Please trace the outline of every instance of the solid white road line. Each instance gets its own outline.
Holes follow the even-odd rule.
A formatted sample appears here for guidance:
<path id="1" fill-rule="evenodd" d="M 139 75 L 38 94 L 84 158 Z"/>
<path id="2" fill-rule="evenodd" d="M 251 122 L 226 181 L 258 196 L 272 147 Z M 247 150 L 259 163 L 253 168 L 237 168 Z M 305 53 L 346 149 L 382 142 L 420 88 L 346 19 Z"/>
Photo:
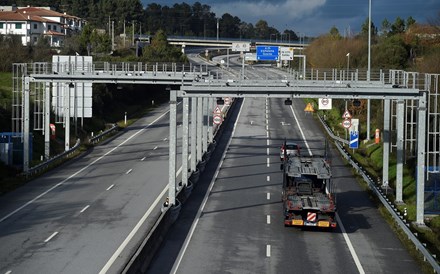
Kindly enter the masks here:
<path id="1" fill-rule="evenodd" d="M 142 225 L 149 216 L 154 208 L 157 206 L 160 201 L 161 197 L 168 191 L 168 183 L 158 196 L 150 207 L 136 225 L 126 238 L 114 253 L 103 268 L 101 270 L 99 273 L 102 274 L 106 273 L 128 244 L 132 239 Z M 182 171 L 182 165 L 177 172 L 177 177 Z"/>
<path id="2" fill-rule="evenodd" d="M 271 255 L 271 245 L 267 245 L 266 248 L 266 257 L 270 257 Z"/>
<path id="3" fill-rule="evenodd" d="M 106 156 L 111 153 L 124 144 L 136 136 L 144 131 L 163 117 L 170 111 L 168 110 L 153 121 L 149 124 L 132 135 L 118 145 L 107 152 L 103 155 L 96 159 L 92 162 L 71 175 L 67 178 L 56 184 L 36 197 L 31 200 L 27 202 L 23 205 L 0 219 L 0 222 L 2 222 L 18 212 L 24 208 L 31 204 L 56 188 L 60 186 L 69 180 L 73 178 L 94 164 L 102 159 Z"/>
<path id="4" fill-rule="evenodd" d="M 107 191 L 112 189 L 114 186 L 114 184 L 111 185 L 106 189 Z"/>
<path id="5" fill-rule="evenodd" d="M 81 213 L 82 213 L 87 210 L 90 206 L 91 205 L 88 205 L 84 207 L 80 212 Z"/>
<path id="6" fill-rule="evenodd" d="M 344 226 L 338 214 L 336 212 L 336 219 L 338 224 L 340 225 L 343 236 L 346 242 L 350 252 L 355 262 L 357 268 L 360 274 L 364 274 L 365 272 L 362 266 L 355 250 L 347 234 Z M 290 106 L 291 109 L 295 120 L 297 124 L 303 139 L 308 149 L 309 155 L 312 156 L 312 153 L 309 146 L 307 142 L 304 134 L 297 118 L 294 111 L 292 106 Z"/>
<path id="7" fill-rule="evenodd" d="M 11 270 L 7 270 L 9 271 L 5 272 L 5 274 L 11 274 L 13 272 Z"/>
<path id="8" fill-rule="evenodd" d="M 140 160 L 143 161 L 147 158 L 145 157 L 144 157 Z"/>
<path id="9" fill-rule="evenodd" d="M 214 183 L 217 178 L 218 177 L 214 176 L 205 195 L 201 205 L 198 210 L 196 217 L 192 224 L 189 232 L 178 255 L 170 273 L 175 274 L 179 267 L 185 253 L 188 247 L 190 241 L 193 235 L 203 210 L 207 202 L 209 196 L 212 190 Z M 217 175 L 222 165 L 226 155 L 226 153 L 230 145 L 236 129 L 237 123 L 241 114 L 242 109 L 245 102 L 246 98 L 244 98 L 237 117 L 236 122 L 234 125 L 231 137 L 229 140 L 225 150 L 224 151 L 221 159 L 222 159 L 218 166 L 215 174 Z"/>
<path id="10" fill-rule="evenodd" d="M 127 174 L 131 173 L 132 169 L 130 169 L 125 173 Z"/>
<path id="11" fill-rule="evenodd" d="M 59 233 L 57 231 L 55 232 L 47 238 L 44 242 L 47 243 L 48 242 Z"/>
<path id="12" fill-rule="evenodd" d="M 355 262 L 357 268 L 360 274 L 365 274 L 365 272 L 362 266 L 355 250 L 350 240 L 343 224 L 337 213 L 336 214 L 336 218 L 337 222 L 340 226 L 342 233 L 343 236 L 346 242 L 350 252 Z"/>
<path id="13" fill-rule="evenodd" d="M 300 131 L 302 137 L 308 150 L 310 156 L 311 155 L 312 157 L 312 153 L 309 145 L 307 141 L 306 140 L 304 133 L 301 126 L 300 125 L 296 115 L 292 106 L 290 106 L 292 112 L 297 125 L 298 125 L 298 127 Z"/>

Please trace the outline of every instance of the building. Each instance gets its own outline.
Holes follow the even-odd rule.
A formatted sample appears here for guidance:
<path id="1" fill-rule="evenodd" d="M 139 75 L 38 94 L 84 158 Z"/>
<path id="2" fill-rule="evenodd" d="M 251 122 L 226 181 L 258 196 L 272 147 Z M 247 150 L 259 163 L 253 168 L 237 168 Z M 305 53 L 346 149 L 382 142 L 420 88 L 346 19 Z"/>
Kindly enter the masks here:
<path id="1" fill-rule="evenodd" d="M 23 45 L 30 45 L 34 44 L 42 37 L 47 37 L 51 47 L 62 47 L 64 42 L 64 38 L 71 33 L 80 31 L 86 22 L 82 19 L 77 17 L 54 11 L 49 8 L 25 7 L 26 8 L 5 7 L 1 6 L 0 9 L 0 34 L 5 35 L 20 35 Z"/>

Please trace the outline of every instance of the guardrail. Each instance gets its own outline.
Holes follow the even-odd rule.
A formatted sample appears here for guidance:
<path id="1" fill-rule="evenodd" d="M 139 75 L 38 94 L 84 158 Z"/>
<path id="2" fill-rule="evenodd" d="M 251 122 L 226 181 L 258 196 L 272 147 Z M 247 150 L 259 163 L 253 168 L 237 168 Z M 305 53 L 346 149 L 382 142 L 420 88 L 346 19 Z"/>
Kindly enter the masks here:
<path id="1" fill-rule="evenodd" d="M 117 124 L 113 124 L 113 127 L 93 137 L 89 139 L 89 143 L 91 144 L 95 144 L 101 140 L 104 137 L 108 134 L 119 129 L 119 126 Z"/>
<path id="2" fill-rule="evenodd" d="M 79 148 L 80 144 L 80 139 L 78 139 L 75 145 L 67 151 L 64 152 L 51 158 L 46 161 L 35 166 L 30 168 L 24 175 L 27 176 L 31 176 L 39 173 L 47 169 L 53 165 L 55 164 L 59 164 L 60 161 L 65 159 L 69 157 Z"/>
<path id="3" fill-rule="evenodd" d="M 365 182 L 367 182 L 369 187 L 375 194 L 377 196 L 399 226 L 413 243 L 418 251 L 424 256 L 424 260 L 429 262 L 433 268 L 436 273 L 440 273 L 440 265 L 433 256 L 418 239 L 415 233 L 410 230 L 410 226 L 398 211 L 394 204 L 390 201 L 379 187 L 375 185 L 375 181 L 369 176 L 360 164 L 355 161 L 343 146 L 340 141 L 341 138 L 335 136 L 327 124 L 320 115 L 318 115 L 319 119 L 324 126 L 327 132 L 335 141 L 336 146 L 341 154 L 363 178 Z M 349 143 L 345 139 L 343 143 Z"/>
<path id="4" fill-rule="evenodd" d="M 38 174 L 48 169 L 52 166 L 58 164 L 63 160 L 69 157 L 79 148 L 81 144 L 80 139 L 78 139 L 75 145 L 67 151 L 64 152 L 51 158 L 46 161 L 39 164 L 35 166 L 30 168 L 27 172 L 22 175 L 26 176 L 32 176 L 36 174 Z M 116 123 L 115 125 L 114 123 L 113 127 L 103 132 L 96 136 L 89 139 L 89 143 L 94 144 L 98 143 L 100 140 L 108 134 L 119 129 L 119 128 Z"/>

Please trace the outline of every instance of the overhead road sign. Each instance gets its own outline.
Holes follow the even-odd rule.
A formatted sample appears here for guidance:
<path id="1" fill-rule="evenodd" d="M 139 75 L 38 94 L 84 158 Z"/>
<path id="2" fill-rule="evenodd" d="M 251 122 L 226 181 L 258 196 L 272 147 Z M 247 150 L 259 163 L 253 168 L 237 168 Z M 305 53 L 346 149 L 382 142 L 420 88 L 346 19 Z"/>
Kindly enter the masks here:
<path id="1" fill-rule="evenodd" d="M 280 54 L 281 60 L 285 61 L 285 60 L 289 61 L 293 60 L 294 54 L 293 50 L 294 51 L 293 47 L 281 47 L 280 50 L 281 53 Z"/>
<path id="2" fill-rule="evenodd" d="M 250 43 L 248 42 L 241 42 L 237 43 L 232 43 L 232 51 L 237 52 L 249 52 L 250 50 Z"/>
<path id="3" fill-rule="evenodd" d="M 319 98 L 319 109 L 322 110 L 328 110 L 332 109 L 332 99 L 326 98 Z"/>
<path id="4" fill-rule="evenodd" d="M 279 47 L 277 46 L 257 46 L 256 49 L 257 61 L 277 61 L 279 58 Z"/>

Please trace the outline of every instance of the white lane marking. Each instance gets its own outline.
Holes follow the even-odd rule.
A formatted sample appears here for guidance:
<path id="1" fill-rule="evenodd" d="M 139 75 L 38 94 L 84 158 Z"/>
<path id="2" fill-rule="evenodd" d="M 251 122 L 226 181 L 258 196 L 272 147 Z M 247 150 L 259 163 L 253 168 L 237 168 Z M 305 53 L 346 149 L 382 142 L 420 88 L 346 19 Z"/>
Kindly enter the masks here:
<path id="1" fill-rule="evenodd" d="M 159 147 L 157 146 L 156 146 L 152 149 L 155 150 Z"/>
<path id="2" fill-rule="evenodd" d="M 269 131 L 267 131 L 266 134 L 267 138 L 269 138 Z"/>
<path id="3" fill-rule="evenodd" d="M 168 191 L 168 185 L 167 185 L 156 199 L 154 202 L 147 211 L 142 217 L 133 229 L 122 243 L 99 273 L 102 274 L 106 273 L 117 258 L 126 247 L 136 233 L 160 201 L 160 200 L 164 194 Z"/>
<path id="4" fill-rule="evenodd" d="M 267 124 L 266 126 L 266 131 L 270 130 L 269 129 L 269 126 Z"/>
<path id="5" fill-rule="evenodd" d="M 267 176 L 267 181 L 270 182 L 270 176 Z"/>
<path id="6" fill-rule="evenodd" d="M 269 223 L 271 222 L 270 215 L 267 215 L 267 224 L 271 224 Z"/>
<path id="7" fill-rule="evenodd" d="M 23 205 L 0 219 L 0 222 L 2 222 L 13 215 L 42 197 L 56 188 L 63 184 L 91 166 L 124 144 L 139 134 L 144 131 L 159 120 L 169 112 L 169 110 L 168 110 L 153 121 L 149 124 L 132 135 L 118 145 L 101 156 L 89 164 L 71 175 L 67 178 L 56 184 L 36 197 L 31 200 L 27 202 Z"/>
<path id="8" fill-rule="evenodd" d="M 112 189 L 114 186 L 114 184 L 111 185 L 106 189 L 107 191 Z"/>
<path id="9" fill-rule="evenodd" d="M 362 266 L 355 250 L 350 240 L 343 224 L 337 213 L 336 214 L 336 219 L 341 228 L 342 234 L 346 242 L 350 252 L 355 262 L 357 268 L 360 274 L 365 274 L 365 272 Z"/>
<path id="10" fill-rule="evenodd" d="M 163 141 L 167 141 L 169 139 L 167 137 L 163 139 Z"/>
<path id="11" fill-rule="evenodd" d="M 153 210 L 157 205 L 162 197 L 168 190 L 168 183 L 147 211 L 142 217 L 133 229 L 122 243 L 114 253 L 112 256 L 101 270 L 99 273 L 102 274 L 106 273 L 110 268 L 115 261 L 120 255 L 122 251 L 126 248 L 127 245 L 132 239 L 142 225 L 149 216 Z M 180 176 L 179 175 L 182 171 L 182 167 L 181 165 L 179 169 L 177 172 L 176 176 Z"/>
<path id="12" fill-rule="evenodd" d="M 270 160 L 271 159 L 267 158 L 267 167 L 270 167 Z"/>
<path id="13" fill-rule="evenodd" d="M 147 158 L 145 157 L 144 157 L 140 160 L 143 161 Z"/>
<path id="14" fill-rule="evenodd" d="M 57 231 L 55 232 L 47 238 L 44 242 L 47 243 L 48 242 L 59 233 Z"/>
<path id="15" fill-rule="evenodd" d="M 91 205 L 88 205 L 84 207 L 80 212 L 81 213 L 82 213 L 87 210 L 90 206 Z"/>
<path id="16" fill-rule="evenodd" d="M 132 169 L 130 169 L 125 173 L 127 174 L 131 173 Z"/>
<path id="17" fill-rule="evenodd" d="M 270 153 L 269 148 L 267 148 L 267 154 L 269 157 Z"/>
<path id="18" fill-rule="evenodd" d="M 271 145 L 270 144 L 270 140 L 268 138 L 267 142 L 267 146 Z"/>
<path id="19" fill-rule="evenodd" d="M 7 270 L 9 271 L 5 272 L 5 274 L 11 274 L 13 272 L 11 270 Z"/>
<path id="20" fill-rule="evenodd" d="M 271 194 L 269 193 L 267 193 L 267 200 L 271 200 L 270 199 Z"/>
<path id="21" fill-rule="evenodd" d="M 266 248 L 266 257 L 270 257 L 271 255 L 271 245 L 267 245 Z"/>
<path id="22" fill-rule="evenodd" d="M 182 248 L 181 248 L 170 273 L 175 274 L 179 267 L 185 253 L 188 247 L 190 241 L 201 216 L 201 214 L 207 202 L 209 196 L 212 190 L 214 183 L 217 178 L 218 177 L 214 176 L 211 182 L 208 190 L 205 195 L 201 205 L 198 210 L 196 217 L 192 224 L 189 232 L 185 240 Z M 215 175 L 217 175 L 222 165 L 226 155 L 226 153 L 230 145 L 236 129 L 237 123 L 241 114 L 246 98 L 244 98 L 241 106 L 235 123 L 233 129 L 231 137 L 229 140 L 225 150 L 223 152 L 222 159 L 217 168 Z"/>
<path id="23" fill-rule="evenodd" d="M 302 137 L 308 150 L 310 156 L 312 156 L 313 155 L 309 146 L 308 142 L 307 142 L 303 131 L 301 126 L 300 125 L 296 115 L 292 106 L 290 106 L 292 112 L 297 125 L 298 125 L 298 127 L 300 131 Z"/>
<path id="24" fill-rule="evenodd" d="M 364 274 L 365 272 L 362 266 L 355 250 L 348 236 L 341 220 L 339 217 L 338 213 L 335 214 L 336 218 L 338 224 L 339 222 L 343 236 L 346 242 L 350 252 L 354 260 L 360 274 Z M 297 118 L 294 111 L 292 106 L 290 106 L 295 120 L 301 133 L 303 139 L 308 149 L 309 155 L 313 156 L 309 146 L 307 142 L 304 134 Z"/>

